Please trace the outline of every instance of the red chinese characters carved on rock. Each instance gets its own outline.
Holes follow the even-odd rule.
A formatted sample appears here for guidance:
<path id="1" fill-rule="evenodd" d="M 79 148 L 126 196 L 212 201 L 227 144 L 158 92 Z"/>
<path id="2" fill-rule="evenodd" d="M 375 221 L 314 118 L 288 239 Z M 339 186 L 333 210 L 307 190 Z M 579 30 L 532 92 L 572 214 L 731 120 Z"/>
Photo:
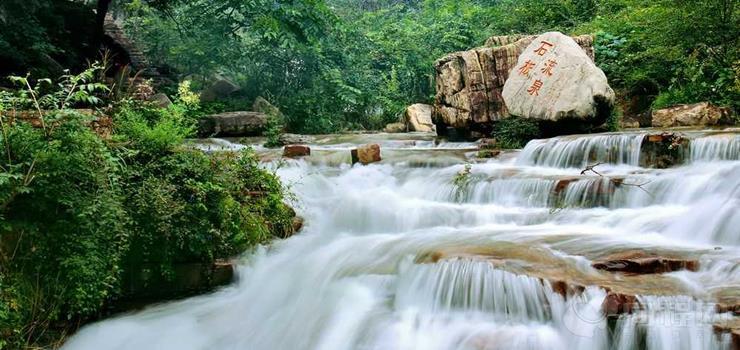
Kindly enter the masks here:
<path id="1" fill-rule="evenodd" d="M 539 48 L 533 51 L 536 53 L 540 56 L 542 56 L 546 54 L 549 48 L 553 47 L 553 44 L 550 43 L 546 41 L 541 41 L 541 44 Z"/>
<path id="2" fill-rule="evenodd" d="M 522 67 L 520 67 L 518 71 L 520 75 L 528 75 L 530 70 L 535 67 L 535 63 L 530 60 L 527 60 Z"/>
<path id="3" fill-rule="evenodd" d="M 552 70 L 557 64 L 556 60 L 552 59 L 548 59 L 545 65 L 541 70 L 542 73 L 547 76 L 552 76 L 553 74 Z"/>
<path id="4" fill-rule="evenodd" d="M 533 82 L 533 83 L 529 88 L 527 91 L 530 95 L 534 96 L 538 96 L 539 94 L 539 90 L 543 87 L 544 83 L 540 80 L 538 79 Z"/>

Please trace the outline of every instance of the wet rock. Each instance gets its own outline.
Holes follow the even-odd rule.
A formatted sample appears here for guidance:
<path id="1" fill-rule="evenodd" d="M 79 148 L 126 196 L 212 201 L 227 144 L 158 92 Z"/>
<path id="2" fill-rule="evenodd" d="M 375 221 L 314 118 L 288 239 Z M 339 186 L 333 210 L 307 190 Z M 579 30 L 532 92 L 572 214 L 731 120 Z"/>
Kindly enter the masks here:
<path id="1" fill-rule="evenodd" d="M 391 123 L 387 124 L 383 130 L 384 132 L 389 133 L 402 133 L 406 131 L 406 124 L 402 123 L 398 122 L 400 123 Z"/>
<path id="2" fill-rule="evenodd" d="M 529 119 L 557 122 L 567 119 L 578 120 L 594 126 L 604 123 L 614 104 L 615 94 L 608 84 L 606 76 L 593 62 L 572 38 L 557 32 L 548 32 L 536 38 L 523 52 L 519 57 L 515 69 L 506 81 L 502 93 L 503 98 L 510 114 Z"/>
<path id="3" fill-rule="evenodd" d="M 643 141 L 640 151 L 640 166 L 653 168 L 664 169 L 681 164 L 686 157 L 686 154 L 689 148 L 689 140 L 680 133 L 664 132 L 663 133 L 647 135 Z"/>
<path id="4" fill-rule="evenodd" d="M 268 121 L 268 116 L 263 113 L 247 111 L 239 111 L 235 112 L 229 112 L 211 115 L 203 117 L 199 122 L 199 134 L 202 136 L 254 136 L 259 135 L 266 129 Z"/>
<path id="5" fill-rule="evenodd" d="M 602 304 L 602 310 L 607 317 L 615 317 L 624 314 L 628 314 L 639 307 L 639 303 L 635 295 L 624 294 L 610 291 L 607 295 Z"/>
<path id="6" fill-rule="evenodd" d="M 160 108 L 166 108 L 172 105 L 172 101 L 170 99 L 166 94 L 162 93 L 156 93 L 148 99 L 151 102 L 156 106 Z"/>
<path id="7" fill-rule="evenodd" d="M 668 108 L 652 111 L 652 126 L 657 127 L 690 126 L 709 126 L 722 124 L 730 122 L 730 109 L 718 107 L 706 102 L 686 105 L 680 105 Z"/>
<path id="8" fill-rule="evenodd" d="M 729 320 L 723 320 L 718 322 L 713 325 L 713 329 L 715 333 L 720 336 L 726 334 L 730 334 L 731 340 L 731 349 L 740 349 L 740 318 L 736 317 Z"/>
<path id="9" fill-rule="evenodd" d="M 406 108 L 405 115 L 406 124 L 408 127 L 409 131 L 424 132 L 436 132 L 436 127 L 432 120 L 432 116 L 433 106 L 425 104 L 414 104 Z"/>
<path id="10" fill-rule="evenodd" d="M 376 144 L 368 144 L 357 147 L 359 148 L 351 150 L 352 164 L 359 163 L 366 165 L 372 163 L 381 161 L 380 145 Z"/>
<path id="11" fill-rule="evenodd" d="M 296 158 L 306 156 L 310 156 L 311 150 L 309 146 L 303 145 L 286 145 L 283 150 L 283 156 L 290 158 Z"/>
<path id="12" fill-rule="evenodd" d="M 487 139 L 481 139 L 479 144 L 477 156 L 479 158 L 493 158 L 499 155 L 501 151 L 498 147 L 496 139 Z"/>
<path id="13" fill-rule="evenodd" d="M 235 92 L 240 90 L 240 87 L 231 81 L 225 78 L 220 77 L 216 79 L 209 87 L 202 91 L 200 97 L 201 101 L 206 102 L 211 102 L 219 99 L 223 99 L 228 97 Z"/>
<path id="14" fill-rule="evenodd" d="M 510 72 L 515 68 L 519 56 L 534 40 L 536 36 L 516 36 L 491 37 L 484 47 L 449 54 L 435 62 L 435 77 L 436 93 L 432 118 L 434 122 L 438 126 L 477 131 L 490 132 L 493 122 L 509 117 L 509 113 L 502 97 L 502 90 Z M 573 38 L 589 57 L 593 58 L 593 37 L 585 35 Z"/>
<path id="15" fill-rule="evenodd" d="M 635 274 L 650 274 L 663 273 L 681 270 L 698 271 L 698 260 L 690 259 L 661 256 L 641 251 L 629 251 L 627 252 L 622 252 L 608 256 L 592 264 L 592 268 L 613 272 L 619 272 Z"/>
<path id="16" fill-rule="evenodd" d="M 315 138 L 313 136 L 287 133 L 279 135 L 278 140 L 280 145 L 301 144 L 307 144 L 315 142 Z"/>
<path id="17" fill-rule="evenodd" d="M 295 216 L 292 221 L 292 226 L 293 232 L 294 234 L 299 232 L 302 228 L 304 224 L 304 218 L 299 216 Z"/>

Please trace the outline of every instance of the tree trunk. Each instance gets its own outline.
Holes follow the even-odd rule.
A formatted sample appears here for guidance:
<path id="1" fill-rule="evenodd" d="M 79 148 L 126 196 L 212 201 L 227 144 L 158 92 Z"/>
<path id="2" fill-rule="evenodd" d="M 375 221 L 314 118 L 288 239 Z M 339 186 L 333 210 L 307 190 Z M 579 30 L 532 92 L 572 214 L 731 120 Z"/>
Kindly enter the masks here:
<path id="1" fill-rule="evenodd" d="M 105 29 L 104 31 L 105 18 L 108 13 L 110 5 L 113 0 L 98 0 L 96 10 L 96 18 L 93 39 L 90 50 L 91 58 L 97 55 L 103 41 L 104 35 Z"/>

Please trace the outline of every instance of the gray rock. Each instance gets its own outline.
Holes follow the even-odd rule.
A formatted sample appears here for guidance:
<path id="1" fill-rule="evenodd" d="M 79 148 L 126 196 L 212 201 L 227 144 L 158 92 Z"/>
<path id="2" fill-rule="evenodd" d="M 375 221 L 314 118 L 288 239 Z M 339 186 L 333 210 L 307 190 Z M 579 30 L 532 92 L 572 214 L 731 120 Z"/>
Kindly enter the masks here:
<path id="1" fill-rule="evenodd" d="M 283 116 L 279 108 L 275 106 L 265 99 L 261 97 L 257 97 L 253 103 L 252 110 L 256 112 L 260 112 L 268 115 L 282 118 Z"/>
<path id="2" fill-rule="evenodd" d="M 261 135 L 267 127 L 268 120 L 268 116 L 263 113 L 247 111 L 238 111 L 211 115 L 201 118 L 199 126 L 199 134 L 202 136 L 250 136 Z"/>
<path id="3" fill-rule="evenodd" d="M 608 84 L 605 74 L 595 65 L 591 59 L 572 38 L 558 32 L 548 32 L 537 37 L 523 52 L 519 57 L 517 63 L 504 85 L 502 96 L 510 114 L 525 118 L 552 121 L 559 121 L 563 119 L 577 119 L 591 122 L 596 125 L 604 122 L 614 104 L 615 94 Z"/>
<path id="4" fill-rule="evenodd" d="M 225 78 L 218 78 L 212 85 L 201 92 L 201 101 L 206 102 L 210 102 L 228 97 L 235 92 L 240 90 L 240 87 L 231 81 Z"/>
<path id="5" fill-rule="evenodd" d="M 172 105 L 172 101 L 170 99 L 166 94 L 162 93 L 157 93 L 150 97 L 148 100 L 158 107 L 162 108 L 166 108 Z"/>
<path id="6" fill-rule="evenodd" d="M 433 106 L 425 104 L 414 104 L 406 108 L 405 118 L 409 131 L 426 132 L 435 132 L 436 128 L 432 120 Z"/>
<path id="7" fill-rule="evenodd" d="M 314 142 L 315 138 L 311 136 L 307 135 L 293 134 L 289 133 L 285 133 L 278 136 L 278 141 L 280 145 L 303 144 L 308 144 Z"/>

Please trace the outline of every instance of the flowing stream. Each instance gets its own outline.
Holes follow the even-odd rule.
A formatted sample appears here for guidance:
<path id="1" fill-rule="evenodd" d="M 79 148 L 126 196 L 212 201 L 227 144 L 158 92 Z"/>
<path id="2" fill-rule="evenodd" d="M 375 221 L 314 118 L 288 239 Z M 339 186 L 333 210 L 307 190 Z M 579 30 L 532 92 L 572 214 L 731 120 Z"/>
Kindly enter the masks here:
<path id="1" fill-rule="evenodd" d="M 719 324 L 738 320 L 715 305 L 740 301 L 740 134 L 733 130 L 722 132 L 685 132 L 690 142 L 680 164 L 664 170 L 641 166 L 641 152 L 647 132 L 571 136 L 530 142 L 523 150 L 509 151 L 492 160 L 474 160 L 476 143 L 435 143 L 429 135 L 397 134 L 326 136 L 311 144 L 312 156 L 298 160 L 279 160 L 279 151 L 257 149 L 297 196 L 296 208 L 307 224 L 298 235 L 241 257 L 235 283 L 214 293 L 154 307 L 87 326 L 65 344 L 65 349 L 122 349 L 393 350 L 598 349 L 733 349 L 731 335 L 714 329 Z M 646 275 L 630 275 L 593 269 L 592 262 L 611 254 L 627 251 L 655 252 L 697 260 L 698 269 Z M 360 143 L 379 142 L 384 161 L 366 166 L 349 164 L 349 150 Z M 634 295 L 636 309 L 607 317 L 604 307 L 609 291 Z M 208 151 L 228 151 L 245 147 L 221 139 L 195 144 Z M 581 172 L 597 162 L 596 172 Z M 564 280 L 568 291 L 555 287 Z"/>

